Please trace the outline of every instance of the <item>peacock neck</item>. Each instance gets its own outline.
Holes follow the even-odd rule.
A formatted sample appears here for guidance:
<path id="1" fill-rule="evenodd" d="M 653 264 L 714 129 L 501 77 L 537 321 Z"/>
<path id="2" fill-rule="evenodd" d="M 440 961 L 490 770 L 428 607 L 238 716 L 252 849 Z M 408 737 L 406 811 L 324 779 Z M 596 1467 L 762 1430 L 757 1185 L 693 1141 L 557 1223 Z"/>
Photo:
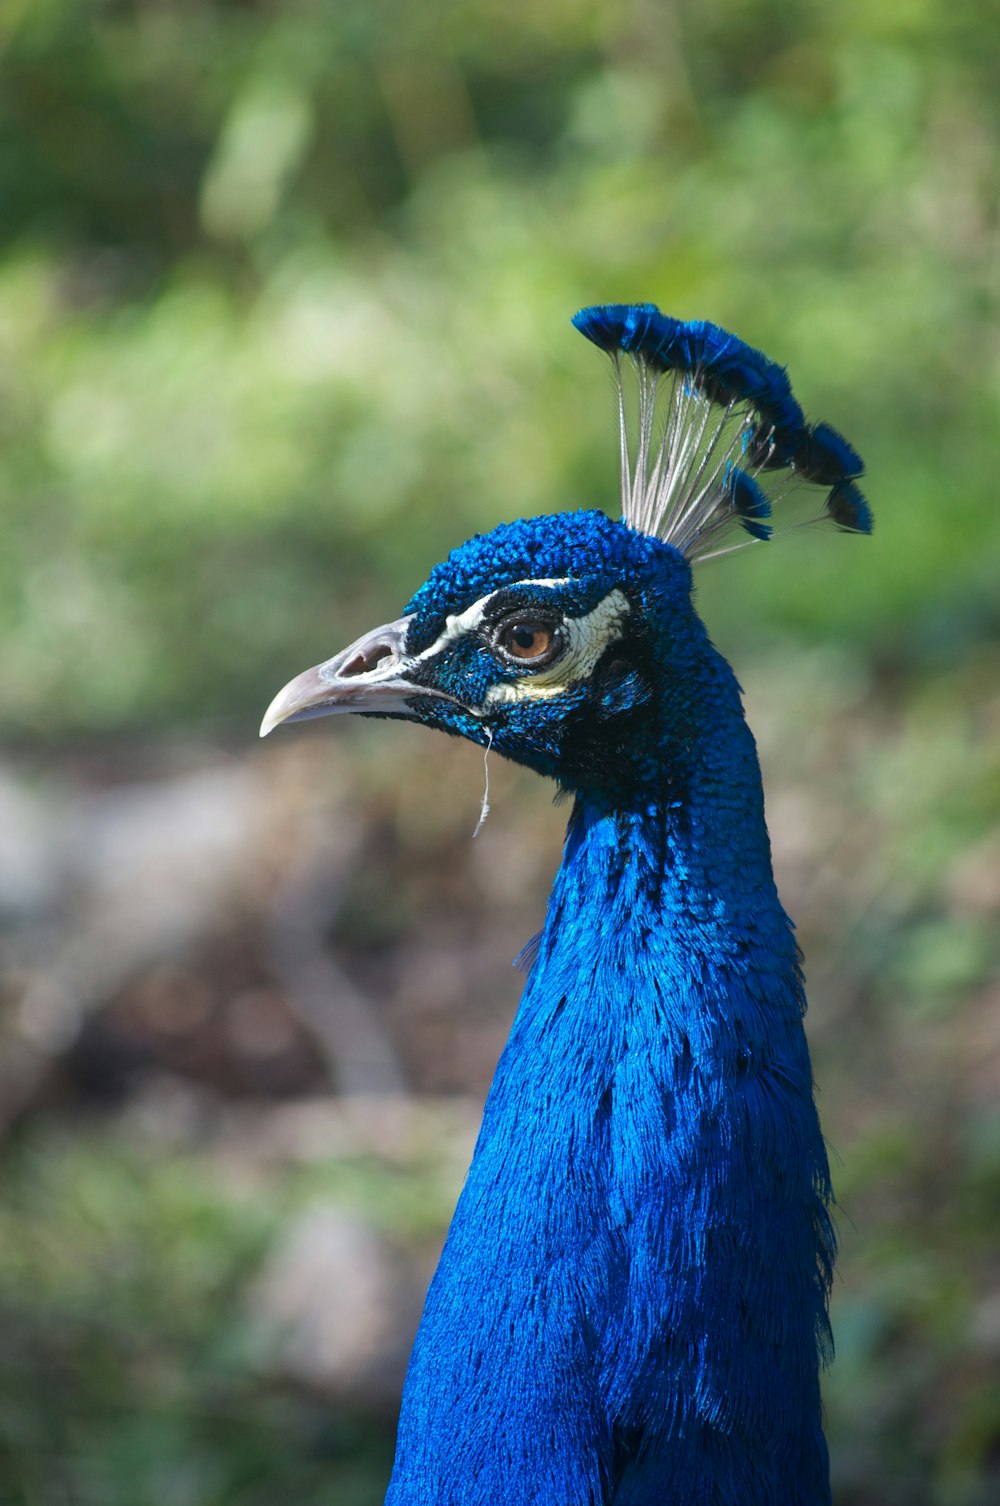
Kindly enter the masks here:
<path id="1" fill-rule="evenodd" d="M 759 766 L 754 741 L 743 717 L 738 686 L 728 667 L 714 657 L 695 716 L 679 715 L 674 703 L 660 708 L 622 761 L 628 772 L 609 792 L 609 783 L 579 789 L 567 832 L 564 857 L 549 903 L 539 962 L 581 953 L 588 967 L 606 953 L 615 967 L 630 966 L 653 948 L 668 967 L 659 984 L 678 985 L 696 969 L 704 982 L 713 972 L 750 977 L 762 967 L 770 979 L 776 966 L 784 970 L 786 987 L 798 993 L 797 947 L 774 885 Z"/>
<path id="2" fill-rule="evenodd" d="M 828 1183 L 802 1023 L 803 998 L 794 939 L 774 889 L 756 756 L 730 676 L 700 696 L 700 723 L 672 715 L 626 752 L 633 779 L 578 794 L 539 949 L 487 1102 L 473 1163 L 427 1303 L 407 1380 L 391 1506 L 594 1506 L 681 1506 L 698 1500 L 730 1506 L 829 1506 L 828 1468 L 820 1420 L 818 1372 L 832 1244 L 826 1210 Z"/>

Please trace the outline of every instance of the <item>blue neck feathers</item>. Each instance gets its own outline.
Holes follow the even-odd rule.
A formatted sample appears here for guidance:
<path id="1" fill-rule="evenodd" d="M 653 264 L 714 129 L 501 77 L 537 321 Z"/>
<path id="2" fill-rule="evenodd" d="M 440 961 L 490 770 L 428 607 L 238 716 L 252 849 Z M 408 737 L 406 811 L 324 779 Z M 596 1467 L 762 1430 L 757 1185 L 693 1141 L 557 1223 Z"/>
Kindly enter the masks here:
<path id="1" fill-rule="evenodd" d="M 774 890 L 756 755 L 732 673 L 705 640 L 693 644 L 698 662 L 684 678 L 684 703 L 647 707 L 642 734 L 619 762 L 628 772 L 610 795 L 606 781 L 580 784 L 541 944 L 486 1106 L 481 1136 L 427 1305 L 407 1378 L 390 1506 L 775 1506 L 827 1506 L 830 1497 L 817 1384 L 832 1252 L 827 1164 L 813 1103 L 796 945 Z"/>

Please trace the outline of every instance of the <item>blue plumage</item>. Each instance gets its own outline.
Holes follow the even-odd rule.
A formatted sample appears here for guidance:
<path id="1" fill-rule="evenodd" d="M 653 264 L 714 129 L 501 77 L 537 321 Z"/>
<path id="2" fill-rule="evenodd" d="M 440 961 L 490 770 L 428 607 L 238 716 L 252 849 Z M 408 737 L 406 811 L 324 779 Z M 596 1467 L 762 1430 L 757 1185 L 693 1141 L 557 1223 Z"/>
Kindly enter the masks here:
<path id="1" fill-rule="evenodd" d="M 821 423 L 808 429 L 804 439 L 795 453 L 794 464 L 797 471 L 807 479 L 819 484 L 833 486 L 845 480 L 860 476 L 864 469 L 861 459 L 845 439 L 827 424 Z"/>
<path id="2" fill-rule="evenodd" d="M 734 466 L 725 480 L 731 495 L 733 509 L 738 516 L 745 530 L 758 539 L 765 540 L 771 536 L 771 527 L 761 520 L 770 518 L 772 514 L 772 504 L 760 484 L 754 477 Z"/>
<path id="3" fill-rule="evenodd" d="M 740 466 L 766 411 L 792 402 L 781 369 L 713 325 L 684 326 L 643 305 L 584 311 L 576 321 L 599 346 L 640 354 L 640 429 L 635 469 L 623 449 L 624 525 L 591 510 L 519 521 L 470 540 L 434 569 L 403 615 L 285 687 L 264 725 L 340 709 L 410 719 L 485 745 L 553 779 L 575 799 L 563 857 L 516 1018 L 488 1098 L 475 1155 L 430 1292 L 407 1375 L 389 1506 L 828 1506 L 828 1472 L 817 1371 L 828 1342 L 826 1304 L 834 1253 L 828 1167 L 813 1101 L 797 945 L 774 888 L 757 758 L 733 673 L 711 644 L 692 604 L 689 560 L 719 529 L 714 513 L 765 536 L 771 503 L 750 465 Z M 756 405 L 737 442 L 667 501 L 665 538 L 637 525 L 652 513 L 635 476 L 657 489 L 665 466 L 693 444 L 689 419 L 706 432 L 705 404 L 750 403 Z M 867 532 L 871 517 L 852 479 L 861 462 L 835 432 L 822 425 L 799 436 L 839 526 Z M 651 443 L 650 363 L 701 389 L 672 396 L 659 477 Z"/>
<path id="4" fill-rule="evenodd" d="M 837 525 L 847 531 L 863 533 L 870 533 L 873 525 L 871 511 L 865 499 L 859 490 L 852 482 L 842 481 L 832 488 L 827 505 L 830 516 Z"/>

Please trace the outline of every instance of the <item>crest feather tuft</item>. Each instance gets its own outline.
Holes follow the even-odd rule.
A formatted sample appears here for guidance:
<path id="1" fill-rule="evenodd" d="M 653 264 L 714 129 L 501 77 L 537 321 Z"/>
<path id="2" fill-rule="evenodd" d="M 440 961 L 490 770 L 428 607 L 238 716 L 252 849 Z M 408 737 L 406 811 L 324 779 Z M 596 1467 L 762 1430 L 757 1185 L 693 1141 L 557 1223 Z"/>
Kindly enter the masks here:
<path id="1" fill-rule="evenodd" d="M 741 545 L 720 546 L 734 529 L 741 528 L 751 537 L 743 543 L 770 539 L 772 506 L 804 483 L 829 488 L 826 502 L 802 521 L 808 523 L 829 519 L 843 530 L 870 534 L 873 515 L 855 482 L 865 467 L 850 443 L 827 423 L 807 424 L 784 368 L 731 333 L 708 321 L 681 321 L 664 314 L 654 304 L 600 305 L 579 311 L 572 321 L 578 330 L 613 359 L 618 390 L 623 519 L 632 527 L 670 542 L 691 560 L 705 559 Z M 638 430 L 633 444 L 630 440 L 625 380 L 630 366 L 637 390 Z M 767 489 L 758 477 L 768 475 Z"/>

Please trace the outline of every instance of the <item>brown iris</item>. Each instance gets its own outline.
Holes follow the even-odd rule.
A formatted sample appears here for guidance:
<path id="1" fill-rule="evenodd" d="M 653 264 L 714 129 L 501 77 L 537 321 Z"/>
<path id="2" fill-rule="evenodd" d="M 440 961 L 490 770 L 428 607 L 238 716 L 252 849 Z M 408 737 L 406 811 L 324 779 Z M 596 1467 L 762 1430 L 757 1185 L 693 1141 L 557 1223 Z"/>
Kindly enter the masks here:
<path id="1" fill-rule="evenodd" d="M 527 663 L 542 661 L 552 657 L 556 642 L 556 631 L 551 623 L 529 618 L 508 621 L 499 632 L 497 642 L 504 653 L 517 660 Z"/>

